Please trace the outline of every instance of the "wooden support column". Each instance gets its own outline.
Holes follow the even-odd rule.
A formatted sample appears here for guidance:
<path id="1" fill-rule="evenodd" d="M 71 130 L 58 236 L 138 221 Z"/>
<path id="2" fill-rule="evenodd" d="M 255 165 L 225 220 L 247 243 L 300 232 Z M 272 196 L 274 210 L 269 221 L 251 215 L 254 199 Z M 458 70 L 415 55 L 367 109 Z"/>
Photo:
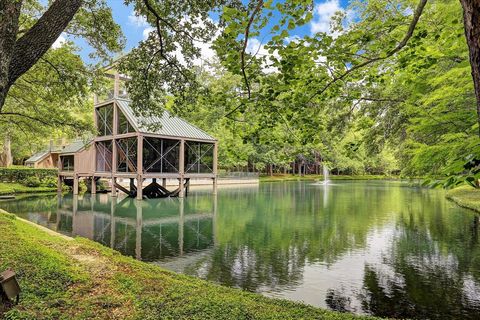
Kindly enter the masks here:
<path id="1" fill-rule="evenodd" d="M 116 181 L 116 177 L 112 177 L 111 182 L 111 196 L 113 197 L 117 197 L 117 191 L 116 184 L 115 186 L 117 179 Z"/>
<path id="2" fill-rule="evenodd" d="M 73 195 L 78 195 L 79 191 L 79 178 L 77 174 L 75 174 L 73 178 Z"/>
<path id="3" fill-rule="evenodd" d="M 184 184 L 185 164 L 185 140 L 182 139 L 180 142 L 179 159 L 179 172 L 180 176 L 179 181 L 179 198 L 183 198 L 184 196 Z"/>
<path id="4" fill-rule="evenodd" d="M 137 197 L 136 195 L 137 200 L 142 200 L 143 198 L 143 137 L 142 135 L 138 135 L 137 144 L 137 171 L 138 175 L 137 176 Z"/>
<path id="5" fill-rule="evenodd" d="M 57 164 L 58 172 L 59 172 L 58 176 L 57 185 L 57 192 L 61 192 L 62 190 L 62 186 L 63 178 L 60 173 L 62 169 L 62 163 L 60 155 L 58 158 Z"/>
<path id="6" fill-rule="evenodd" d="M 58 175 L 57 186 L 57 192 L 61 193 L 62 192 L 62 188 L 63 178 L 61 175 Z"/>
<path id="7" fill-rule="evenodd" d="M 113 110 L 113 125 L 112 154 L 111 177 L 111 196 L 113 197 L 117 197 L 117 190 L 116 185 L 117 181 L 116 174 L 117 173 L 118 151 L 116 142 L 115 137 L 118 132 L 118 106 L 114 103 Z"/>

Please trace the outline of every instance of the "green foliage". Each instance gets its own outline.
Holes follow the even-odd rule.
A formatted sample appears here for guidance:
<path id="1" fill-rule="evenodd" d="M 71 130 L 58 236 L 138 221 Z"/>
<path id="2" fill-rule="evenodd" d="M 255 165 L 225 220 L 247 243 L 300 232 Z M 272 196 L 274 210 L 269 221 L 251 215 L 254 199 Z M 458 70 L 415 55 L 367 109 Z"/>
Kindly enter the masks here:
<path id="1" fill-rule="evenodd" d="M 8 195 L 26 193 L 35 193 L 54 192 L 58 189 L 57 188 L 56 186 L 52 187 L 47 186 L 31 187 L 25 186 L 24 184 L 18 183 L 10 183 L 12 182 L 6 183 L 0 182 L 0 195 Z"/>
<path id="2" fill-rule="evenodd" d="M 42 183 L 48 184 L 52 182 L 52 179 L 56 179 L 58 173 L 58 169 L 41 169 L 25 167 L 17 166 L 5 168 L 6 167 L 0 167 L 0 182 L 22 182 L 26 181 L 30 179 L 35 179 Z"/>
<path id="3" fill-rule="evenodd" d="M 41 184 L 40 179 L 36 176 L 28 176 L 24 181 L 23 179 L 22 184 L 26 185 L 28 187 L 39 187 Z"/>
<path id="4" fill-rule="evenodd" d="M 17 80 L 10 90 L 0 116 L 0 142 L 7 136 L 12 142 L 12 153 L 16 162 L 20 163 L 34 153 L 45 148 L 49 139 L 64 137 L 73 138 L 93 130 L 91 93 L 105 90 L 100 64 L 86 64 L 79 55 L 80 49 L 69 38 L 82 38 L 92 49 L 92 57 L 101 62 L 110 61 L 111 55 L 119 52 L 123 48 L 124 42 L 120 27 L 113 21 L 111 9 L 104 0 L 86 0 L 62 35 L 66 40 L 61 46 L 50 48 L 33 67 Z M 47 9 L 45 1 L 33 0 L 23 2 L 18 37 L 31 27 Z"/>

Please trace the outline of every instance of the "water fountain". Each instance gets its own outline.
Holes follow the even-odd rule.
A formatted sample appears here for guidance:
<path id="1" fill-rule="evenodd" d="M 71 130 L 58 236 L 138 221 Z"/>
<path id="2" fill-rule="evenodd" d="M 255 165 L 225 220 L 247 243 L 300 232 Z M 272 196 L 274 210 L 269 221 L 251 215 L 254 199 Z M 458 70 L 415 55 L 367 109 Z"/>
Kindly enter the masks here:
<path id="1" fill-rule="evenodd" d="M 329 179 L 329 172 L 328 168 L 324 163 L 323 168 L 323 176 L 324 178 L 323 185 L 325 185 L 329 184 L 330 180 Z"/>

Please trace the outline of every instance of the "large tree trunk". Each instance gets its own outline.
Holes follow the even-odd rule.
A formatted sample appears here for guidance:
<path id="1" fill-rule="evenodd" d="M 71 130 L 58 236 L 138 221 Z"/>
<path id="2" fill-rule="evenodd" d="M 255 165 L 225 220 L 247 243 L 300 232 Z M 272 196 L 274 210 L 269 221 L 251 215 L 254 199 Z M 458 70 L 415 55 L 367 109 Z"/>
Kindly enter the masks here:
<path id="1" fill-rule="evenodd" d="M 18 24 L 22 1 L 0 0 L 0 110 L 4 103 L 6 95 L 10 86 L 8 79 L 9 67 L 14 49 L 18 28 Z"/>
<path id="2" fill-rule="evenodd" d="M 480 137 L 480 0 L 459 0 L 463 8 L 464 26 L 466 39 L 469 50 L 469 55 L 471 67 L 471 72 L 474 84 L 476 99 L 477 122 L 479 126 L 478 131 Z"/>
<path id="3" fill-rule="evenodd" d="M 8 91 L 18 78 L 30 69 L 47 51 L 66 28 L 83 3 L 83 0 L 56 0 L 39 19 L 23 36 L 16 40 L 18 29 L 18 20 L 23 0 L 0 0 L 0 113 L 4 104 Z"/>
<path id="4" fill-rule="evenodd" d="M 5 137 L 2 151 L 0 154 L 0 167 L 7 167 L 12 165 L 13 161 L 12 155 L 11 152 L 11 140 L 9 135 L 7 134 Z"/>

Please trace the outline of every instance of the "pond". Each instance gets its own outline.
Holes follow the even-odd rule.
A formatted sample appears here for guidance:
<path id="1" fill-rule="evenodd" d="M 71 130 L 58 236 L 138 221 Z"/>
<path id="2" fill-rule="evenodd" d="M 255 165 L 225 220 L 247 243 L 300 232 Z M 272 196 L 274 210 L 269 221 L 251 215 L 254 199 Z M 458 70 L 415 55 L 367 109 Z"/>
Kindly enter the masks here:
<path id="1" fill-rule="evenodd" d="M 105 194 L 74 197 L 40 196 L 0 202 L 0 208 L 64 234 L 87 237 L 128 255 L 182 273 L 269 296 L 301 301 L 313 305 L 342 311 L 400 318 L 461 319 L 480 319 L 480 266 L 479 219 L 477 215 L 444 199 L 444 191 L 411 187 L 405 182 L 365 181 L 336 181 L 327 186 L 305 182 L 267 183 L 254 186 L 239 186 L 220 188 L 216 197 L 207 190 L 193 190 L 186 199 L 161 199 L 138 201 L 127 198 L 112 198 Z"/>

